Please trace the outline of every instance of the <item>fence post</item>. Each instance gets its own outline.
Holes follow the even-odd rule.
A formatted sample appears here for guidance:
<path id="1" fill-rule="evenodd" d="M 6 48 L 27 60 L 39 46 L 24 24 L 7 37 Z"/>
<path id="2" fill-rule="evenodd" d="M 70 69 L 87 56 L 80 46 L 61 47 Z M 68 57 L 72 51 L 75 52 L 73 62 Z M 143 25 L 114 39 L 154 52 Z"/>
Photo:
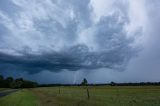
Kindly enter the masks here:
<path id="1" fill-rule="evenodd" d="M 59 88 L 59 95 L 60 93 L 60 86 Z"/>
<path id="2" fill-rule="evenodd" d="M 87 88 L 87 94 L 88 99 L 89 101 L 90 97 L 88 86 Z"/>

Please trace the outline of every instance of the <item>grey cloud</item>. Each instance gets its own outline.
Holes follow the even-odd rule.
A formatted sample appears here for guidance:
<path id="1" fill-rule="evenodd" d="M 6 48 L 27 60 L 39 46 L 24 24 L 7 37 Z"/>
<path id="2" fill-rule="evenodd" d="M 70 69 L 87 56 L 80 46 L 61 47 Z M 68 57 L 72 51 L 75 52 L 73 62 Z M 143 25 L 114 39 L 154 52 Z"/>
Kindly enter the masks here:
<path id="1" fill-rule="evenodd" d="M 66 69 L 72 71 L 76 71 L 80 69 L 88 69 L 88 70 L 101 68 L 103 67 L 117 69 L 119 70 L 120 69 L 125 67 L 123 66 L 126 61 L 131 58 L 131 51 L 133 55 L 133 53 L 130 48 L 121 48 L 109 51 L 97 52 L 90 52 L 87 46 L 83 45 L 76 45 L 64 51 L 59 52 L 43 53 L 38 55 L 32 54 L 27 54 L 25 51 L 23 55 L 17 56 L 9 55 L 1 53 L 0 56 L 0 62 L 1 64 L 0 69 L 3 70 L 19 70 L 26 71 L 30 73 L 37 73 L 41 71 L 46 70 L 57 72 L 62 71 L 60 70 Z"/>
<path id="2" fill-rule="evenodd" d="M 89 6 L 89 0 L 81 0 L 80 2 L 73 0 L 69 0 L 68 2 L 64 2 L 60 0 L 61 1 L 57 0 L 51 2 L 58 7 L 58 11 L 62 12 L 60 13 L 58 13 L 53 16 L 52 12 L 54 12 L 54 9 L 49 13 L 48 14 L 49 19 L 45 20 L 35 20 L 35 25 L 36 29 L 42 33 L 46 36 L 48 36 L 45 38 L 53 39 L 53 35 L 54 37 L 54 38 L 61 41 L 62 39 L 63 41 L 63 43 L 74 43 L 77 39 L 79 31 L 84 29 L 88 27 L 92 24 L 91 16 L 92 10 Z M 63 24 L 61 22 L 57 21 L 57 17 L 61 19 L 61 21 L 64 21 Z M 70 16 L 73 15 L 72 17 Z M 67 11 L 64 11 L 65 10 Z M 47 23 L 49 24 L 46 24 Z"/>
<path id="3" fill-rule="evenodd" d="M 16 6 L 22 9 L 17 11 L 15 16 L 5 16 L 11 20 L 13 20 L 9 22 L 14 26 L 12 30 L 6 30 L 2 27 L 0 27 L 0 33 L 5 35 L 9 38 L 6 40 L 4 39 L 3 45 L 0 41 L 0 62 L 1 64 L 0 69 L 5 71 L 6 70 L 19 70 L 28 72 L 31 74 L 40 72 L 46 70 L 55 72 L 59 72 L 65 69 L 72 71 L 76 71 L 82 69 L 93 70 L 91 69 L 107 68 L 119 70 L 124 70 L 126 66 L 129 61 L 137 52 L 137 48 L 132 47 L 131 44 L 134 43 L 134 38 L 128 38 L 124 27 L 128 22 L 128 16 L 118 12 L 117 11 L 111 15 L 102 17 L 97 23 L 93 22 L 92 12 L 92 8 L 89 0 L 80 0 L 82 1 L 69 0 L 65 2 L 61 0 L 54 0 L 56 1 L 49 0 L 46 2 L 42 1 L 37 4 L 36 0 L 33 3 L 30 8 L 24 7 L 30 2 L 28 1 L 24 1 L 20 2 L 16 0 L 13 0 Z M 93 38 L 88 40 L 93 40 L 96 49 L 94 50 L 90 47 L 88 42 L 80 43 L 84 41 L 79 40 L 80 33 L 87 29 L 92 32 L 94 32 L 89 35 Z M 4 51 L 4 48 L 8 50 L 13 50 L 13 54 Z M 3 22 L 2 26 L 8 25 L 8 23 Z M 40 6 L 38 10 L 37 11 L 37 6 Z M 9 14 L 11 12 L 5 11 Z M 84 37 L 88 36 L 87 33 Z M 62 44 L 62 47 L 58 46 Z M 14 53 L 17 53 L 16 56 Z M 29 10 L 32 9 L 33 11 Z"/>
<path id="4" fill-rule="evenodd" d="M 111 15 L 112 16 L 102 17 L 101 19 L 97 24 L 95 28 L 96 28 L 95 35 L 92 36 L 95 36 L 96 43 L 100 46 L 101 49 L 109 49 L 113 48 L 114 49 L 118 49 L 119 46 L 121 48 L 123 46 L 127 48 L 128 44 L 132 42 L 133 39 L 131 37 L 131 39 L 126 37 L 127 34 L 126 33 L 124 30 L 124 25 L 128 23 L 128 19 L 124 18 L 125 19 L 124 23 L 123 21 L 119 21 L 119 19 L 118 19 L 120 15 L 116 14 L 118 13 Z M 116 47 L 118 48 L 115 48 Z"/>
<path id="5" fill-rule="evenodd" d="M 20 8 L 14 4 L 10 1 L 6 0 L 1 0 L 0 3 L 0 10 L 4 11 L 4 12 L 9 14 L 7 15 L 14 15 L 14 12 L 17 12 Z"/>

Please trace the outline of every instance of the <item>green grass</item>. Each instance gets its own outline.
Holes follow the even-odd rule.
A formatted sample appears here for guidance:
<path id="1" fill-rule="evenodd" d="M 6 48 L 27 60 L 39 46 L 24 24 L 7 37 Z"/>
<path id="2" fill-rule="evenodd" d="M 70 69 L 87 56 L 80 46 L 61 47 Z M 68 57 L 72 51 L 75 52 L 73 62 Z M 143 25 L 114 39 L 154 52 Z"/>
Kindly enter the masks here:
<path id="1" fill-rule="evenodd" d="M 0 99 L 0 106 L 37 106 L 38 103 L 35 97 L 30 91 L 26 90 L 21 90 L 16 92 L 1 98 Z"/>
<path id="2" fill-rule="evenodd" d="M 0 98 L 0 106 L 160 106 L 160 86 L 112 86 L 114 87 L 108 86 L 99 86 L 97 87 L 88 87 L 89 89 L 90 95 L 90 99 L 87 98 L 87 94 L 86 87 L 47 87 L 28 89 L 21 90 L 17 92 L 16 92 L 4 97 Z M 59 94 L 59 90 L 60 88 L 60 92 Z"/>
<path id="3" fill-rule="evenodd" d="M 55 87 L 41 88 L 36 88 L 31 90 L 37 97 L 39 99 L 41 106 L 85 106 L 160 106 L 160 87 L 156 86 L 150 86 L 130 87 L 132 86 L 126 87 L 119 87 L 121 86 L 115 87 L 106 86 L 103 86 L 99 87 L 89 87 L 90 97 L 90 99 L 88 100 L 86 91 L 86 87 Z M 60 88 L 60 95 L 59 92 L 59 88 Z"/>
<path id="4" fill-rule="evenodd" d="M 0 92 L 5 91 L 3 90 L 7 90 L 7 88 L 0 88 Z"/>

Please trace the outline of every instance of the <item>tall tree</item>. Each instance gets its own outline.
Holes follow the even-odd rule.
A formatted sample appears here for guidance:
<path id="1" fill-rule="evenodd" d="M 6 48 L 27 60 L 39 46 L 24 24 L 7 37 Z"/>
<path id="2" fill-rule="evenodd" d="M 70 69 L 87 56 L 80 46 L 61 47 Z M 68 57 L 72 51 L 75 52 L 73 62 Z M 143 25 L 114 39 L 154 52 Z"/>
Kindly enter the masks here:
<path id="1" fill-rule="evenodd" d="M 87 85 L 88 83 L 87 79 L 85 78 L 84 78 L 81 84 L 82 85 Z"/>

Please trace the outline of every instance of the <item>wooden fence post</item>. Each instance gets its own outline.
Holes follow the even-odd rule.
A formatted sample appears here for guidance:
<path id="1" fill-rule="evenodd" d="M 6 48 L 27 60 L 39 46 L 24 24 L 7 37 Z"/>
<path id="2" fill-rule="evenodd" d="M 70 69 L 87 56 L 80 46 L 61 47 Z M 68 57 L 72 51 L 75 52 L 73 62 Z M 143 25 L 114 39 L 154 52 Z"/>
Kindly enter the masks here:
<path id="1" fill-rule="evenodd" d="M 59 88 L 59 95 L 60 93 L 60 86 Z"/>
<path id="2" fill-rule="evenodd" d="M 88 99 L 89 101 L 90 97 L 88 86 L 87 88 L 87 94 Z"/>

